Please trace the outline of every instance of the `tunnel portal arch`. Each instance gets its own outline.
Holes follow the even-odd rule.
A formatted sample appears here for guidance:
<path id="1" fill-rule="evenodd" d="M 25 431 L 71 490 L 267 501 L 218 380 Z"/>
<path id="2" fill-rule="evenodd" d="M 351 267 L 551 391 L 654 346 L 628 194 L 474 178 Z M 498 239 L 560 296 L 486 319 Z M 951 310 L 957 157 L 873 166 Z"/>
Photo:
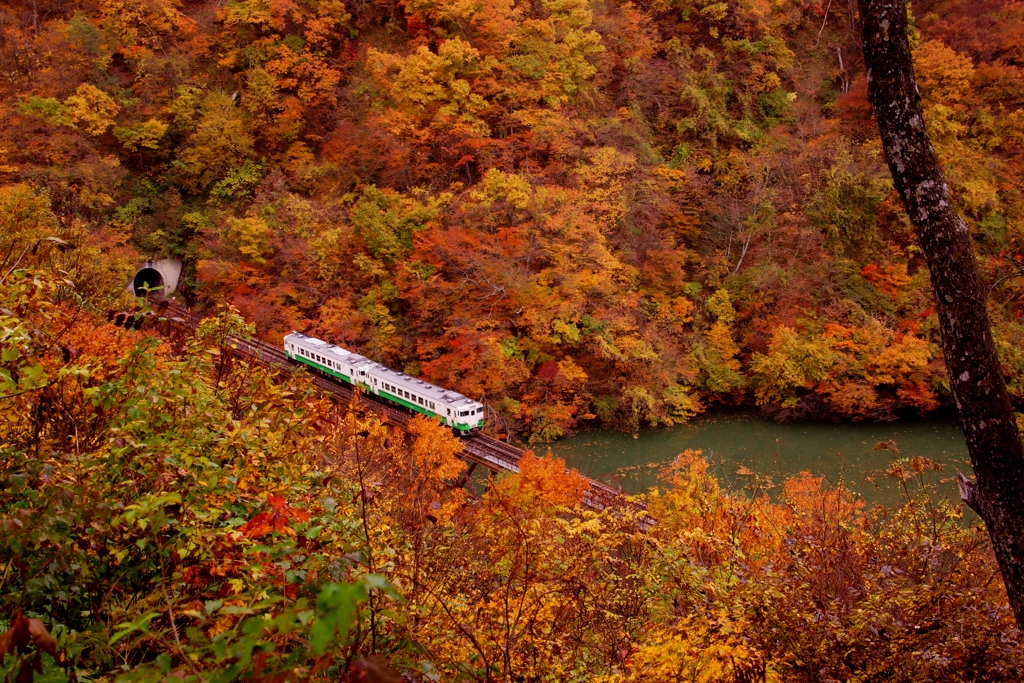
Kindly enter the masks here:
<path id="1" fill-rule="evenodd" d="M 136 296 L 145 296 L 151 292 L 159 293 L 165 284 L 162 276 L 158 270 L 146 266 L 138 271 L 133 281 L 133 288 Z"/>
<path id="2" fill-rule="evenodd" d="M 182 260 L 175 258 L 169 258 L 153 261 L 149 261 L 139 264 L 135 274 L 128 282 L 126 287 L 127 291 L 137 296 L 146 296 L 148 287 L 150 296 L 163 299 L 171 296 L 177 289 L 180 282 L 182 267 Z"/>

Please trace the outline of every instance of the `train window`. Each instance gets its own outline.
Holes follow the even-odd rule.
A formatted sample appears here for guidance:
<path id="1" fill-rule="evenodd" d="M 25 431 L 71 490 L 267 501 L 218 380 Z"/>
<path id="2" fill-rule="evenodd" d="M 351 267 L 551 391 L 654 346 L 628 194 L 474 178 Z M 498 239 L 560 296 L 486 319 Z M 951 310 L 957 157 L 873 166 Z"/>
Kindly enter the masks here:
<path id="1" fill-rule="evenodd" d="M 435 404 L 434 402 L 430 402 L 430 406 L 431 410 L 434 410 L 435 408 Z"/>

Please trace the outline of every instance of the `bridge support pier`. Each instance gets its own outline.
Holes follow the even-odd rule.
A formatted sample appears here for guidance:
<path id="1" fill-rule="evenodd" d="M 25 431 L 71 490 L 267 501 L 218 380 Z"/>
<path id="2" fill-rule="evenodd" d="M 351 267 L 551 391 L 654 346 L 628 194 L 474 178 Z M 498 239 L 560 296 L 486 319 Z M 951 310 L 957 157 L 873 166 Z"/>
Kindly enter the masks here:
<path id="1" fill-rule="evenodd" d="M 470 495 L 475 500 L 479 500 L 480 496 L 472 480 L 472 474 L 477 466 L 477 463 L 473 462 L 469 463 L 469 467 L 466 472 L 462 474 L 456 484 L 456 488 L 466 488 Z"/>

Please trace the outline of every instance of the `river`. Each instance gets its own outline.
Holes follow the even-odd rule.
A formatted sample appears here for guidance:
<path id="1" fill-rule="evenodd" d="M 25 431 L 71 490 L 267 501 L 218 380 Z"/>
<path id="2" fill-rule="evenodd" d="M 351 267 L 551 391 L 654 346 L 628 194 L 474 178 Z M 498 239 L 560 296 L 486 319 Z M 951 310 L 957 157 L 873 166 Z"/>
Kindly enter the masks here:
<path id="1" fill-rule="evenodd" d="M 901 457 L 925 456 L 942 464 L 942 471 L 928 474 L 927 479 L 940 493 L 958 501 L 955 477 L 957 471 L 972 473 L 960 426 L 953 421 L 909 420 L 887 423 L 775 422 L 748 416 L 722 416 L 702 419 L 671 428 L 645 429 L 638 436 L 610 431 L 584 431 L 550 445 L 553 454 L 566 460 L 568 465 L 593 478 L 616 482 L 629 492 L 639 492 L 657 484 L 659 470 L 685 449 L 703 449 L 716 475 L 729 486 L 743 486 L 747 482 L 736 474 L 742 466 L 777 483 L 804 470 L 833 483 L 840 481 L 863 496 L 868 503 L 894 504 L 903 500 L 898 485 L 883 473 L 893 461 L 892 452 L 873 448 L 879 442 L 894 441 Z"/>

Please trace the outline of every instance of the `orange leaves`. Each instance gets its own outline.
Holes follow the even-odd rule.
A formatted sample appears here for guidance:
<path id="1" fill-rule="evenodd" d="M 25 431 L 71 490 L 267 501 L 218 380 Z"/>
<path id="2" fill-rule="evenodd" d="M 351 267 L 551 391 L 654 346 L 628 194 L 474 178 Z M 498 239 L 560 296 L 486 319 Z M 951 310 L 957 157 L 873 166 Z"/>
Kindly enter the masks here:
<path id="1" fill-rule="evenodd" d="M 412 444 L 404 454 L 397 473 L 403 493 L 399 505 L 412 515 L 430 515 L 437 523 L 447 524 L 465 501 L 465 492 L 461 487 L 453 488 L 451 484 L 459 479 L 466 470 L 466 463 L 459 458 L 464 449 L 463 443 L 451 434 L 451 430 L 435 419 L 417 415 L 410 423 L 408 428 L 413 437 Z"/>
<path id="2" fill-rule="evenodd" d="M 310 515 L 307 511 L 290 507 L 284 498 L 275 494 L 270 494 L 266 500 L 267 509 L 260 512 L 238 529 L 246 538 L 257 539 L 271 532 L 281 532 L 295 537 L 296 532 L 288 525 L 293 522 L 304 522 L 310 520 Z"/>
<path id="3" fill-rule="evenodd" d="M 586 479 L 575 471 L 567 469 L 564 460 L 550 455 L 539 457 L 528 451 L 519 463 L 520 471 L 518 475 L 498 484 L 506 492 L 525 501 L 535 501 L 545 505 L 572 506 L 581 502 L 583 495 L 589 486 Z"/>
<path id="4" fill-rule="evenodd" d="M 900 295 L 912 280 L 907 274 L 907 265 L 903 263 L 895 263 L 881 267 L 872 263 L 864 266 L 860 274 L 886 295 L 894 298 Z"/>
<path id="5" fill-rule="evenodd" d="M 800 518 L 814 519 L 818 522 L 828 521 L 835 524 L 851 522 L 858 511 L 863 509 L 864 505 L 863 501 L 853 496 L 850 491 L 841 486 L 825 487 L 822 477 L 816 477 L 806 470 L 783 483 L 782 498 L 790 509 Z"/>
<path id="6" fill-rule="evenodd" d="M 951 106 L 963 103 L 972 91 L 971 82 L 974 75 L 974 67 L 969 57 L 958 53 L 936 39 L 924 43 L 914 51 L 914 68 L 922 96 L 926 101 Z"/>

